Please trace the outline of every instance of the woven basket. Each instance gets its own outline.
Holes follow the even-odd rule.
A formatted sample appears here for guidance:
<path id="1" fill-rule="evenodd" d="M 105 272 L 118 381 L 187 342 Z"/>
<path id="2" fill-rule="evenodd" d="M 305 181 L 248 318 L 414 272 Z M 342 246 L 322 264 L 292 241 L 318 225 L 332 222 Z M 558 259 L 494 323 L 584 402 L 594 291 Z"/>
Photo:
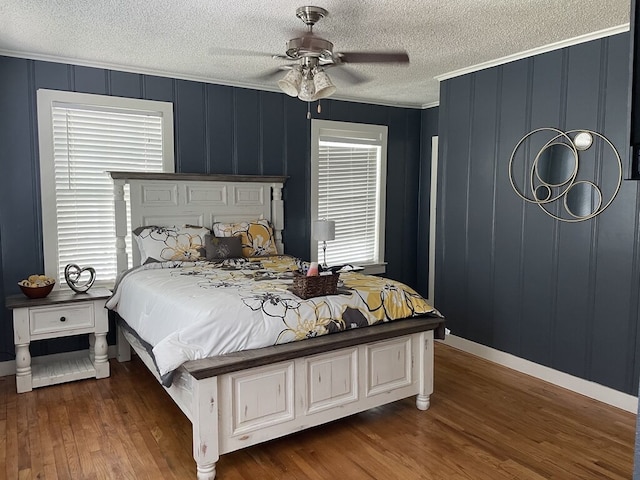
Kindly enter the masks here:
<path id="1" fill-rule="evenodd" d="M 294 272 L 293 283 L 291 289 L 291 291 L 301 298 L 306 299 L 314 297 L 335 294 L 337 293 L 337 286 L 339 275 L 340 274 L 336 273 L 329 275 L 307 276 Z"/>

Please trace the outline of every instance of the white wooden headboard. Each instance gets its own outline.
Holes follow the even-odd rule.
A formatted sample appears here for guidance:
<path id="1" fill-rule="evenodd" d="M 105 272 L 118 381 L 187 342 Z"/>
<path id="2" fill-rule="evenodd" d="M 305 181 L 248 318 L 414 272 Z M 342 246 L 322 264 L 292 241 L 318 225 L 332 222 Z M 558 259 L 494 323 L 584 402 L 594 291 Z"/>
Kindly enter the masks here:
<path id="1" fill-rule="evenodd" d="M 167 226 L 191 224 L 211 228 L 214 222 L 233 222 L 260 219 L 267 219 L 272 223 L 278 252 L 284 254 L 284 245 L 282 241 L 282 231 L 284 227 L 284 207 L 282 197 L 282 189 L 287 177 L 283 176 L 221 175 L 160 173 L 123 172 L 109 172 L 114 182 L 114 199 L 116 222 L 116 242 L 118 269 L 120 273 L 128 268 L 125 238 L 130 231 L 140 226 Z M 125 196 L 125 185 L 129 185 L 130 194 L 131 226 L 127 225 L 127 208 Z M 133 265 L 139 265 L 141 255 L 133 241 Z"/>

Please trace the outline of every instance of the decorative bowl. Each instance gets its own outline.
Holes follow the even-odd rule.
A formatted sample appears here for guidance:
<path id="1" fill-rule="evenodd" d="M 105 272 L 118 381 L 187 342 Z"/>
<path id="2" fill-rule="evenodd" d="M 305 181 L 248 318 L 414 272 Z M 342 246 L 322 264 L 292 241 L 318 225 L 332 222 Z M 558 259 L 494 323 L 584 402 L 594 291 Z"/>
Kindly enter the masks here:
<path id="1" fill-rule="evenodd" d="M 18 282 L 19 287 L 26 296 L 30 298 L 44 298 L 52 291 L 55 285 L 55 279 L 44 275 L 31 275 L 25 280 Z"/>

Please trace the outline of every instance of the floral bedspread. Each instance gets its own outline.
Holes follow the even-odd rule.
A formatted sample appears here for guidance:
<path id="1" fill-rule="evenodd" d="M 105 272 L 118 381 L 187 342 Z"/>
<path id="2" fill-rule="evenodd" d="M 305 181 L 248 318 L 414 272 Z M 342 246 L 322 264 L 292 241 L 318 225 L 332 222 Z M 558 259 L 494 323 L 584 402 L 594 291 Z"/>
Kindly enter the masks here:
<path id="1" fill-rule="evenodd" d="M 304 267 L 304 262 L 289 256 L 273 256 L 256 259 L 236 259 L 219 262 L 168 262 L 147 264 L 128 271 L 117 283 L 114 294 L 107 303 L 107 308 L 116 311 L 139 336 L 151 346 L 160 375 L 165 376 L 186 361 L 238 351 L 284 343 L 403 318 L 425 315 L 440 316 L 438 312 L 411 288 L 397 281 L 353 272 L 341 273 L 337 294 L 303 300 L 290 290 L 293 272 Z"/>

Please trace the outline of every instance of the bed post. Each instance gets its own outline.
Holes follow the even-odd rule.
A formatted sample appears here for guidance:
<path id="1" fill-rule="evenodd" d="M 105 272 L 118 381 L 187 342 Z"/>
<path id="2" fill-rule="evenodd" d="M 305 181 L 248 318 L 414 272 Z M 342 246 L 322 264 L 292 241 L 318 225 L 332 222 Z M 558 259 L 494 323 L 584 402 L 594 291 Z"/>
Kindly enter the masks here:
<path id="1" fill-rule="evenodd" d="M 126 210 L 126 202 L 124 196 L 124 186 L 127 181 L 123 179 L 114 179 L 114 199 L 115 221 L 116 249 L 117 273 L 119 274 L 128 269 L 128 256 L 126 250 L 126 244 L 125 240 L 128 230 Z M 116 341 L 117 349 L 117 360 L 122 363 L 131 359 L 130 347 L 121 330 L 121 326 L 117 326 L 117 337 Z"/>
<path id="2" fill-rule="evenodd" d="M 419 336 L 419 350 L 418 354 L 419 370 L 419 392 L 416 398 L 416 405 L 419 410 L 427 410 L 430 405 L 430 396 L 433 392 L 434 358 L 434 336 L 433 329 L 425 332 L 421 332 Z"/>
<path id="3" fill-rule="evenodd" d="M 126 203 L 124 197 L 124 186 L 127 180 L 118 179 L 114 179 L 114 201 L 115 217 L 116 221 L 115 225 L 116 243 L 117 274 L 125 271 L 128 267 L 128 256 L 126 250 L 126 244 L 125 240 L 128 230 L 127 226 Z"/>
<path id="4" fill-rule="evenodd" d="M 193 455 L 197 465 L 197 480 L 214 480 L 216 473 L 215 465 L 219 457 L 218 430 L 218 404 L 217 377 L 210 377 L 201 380 L 192 379 L 193 391 L 192 423 L 193 433 Z"/>
<path id="5" fill-rule="evenodd" d="M 271 185 L 272 189 L 272 202 L 271 206 L 272 210 L 271 214 L 272 216 L 272 223 L 274 230 L 275 241 L 278 253 L 283 254 L 285 253 L 282 237 L 282 231 L 284 228 L 284 212 L 282 196 L 282 183 L 275 183 Z"/>

